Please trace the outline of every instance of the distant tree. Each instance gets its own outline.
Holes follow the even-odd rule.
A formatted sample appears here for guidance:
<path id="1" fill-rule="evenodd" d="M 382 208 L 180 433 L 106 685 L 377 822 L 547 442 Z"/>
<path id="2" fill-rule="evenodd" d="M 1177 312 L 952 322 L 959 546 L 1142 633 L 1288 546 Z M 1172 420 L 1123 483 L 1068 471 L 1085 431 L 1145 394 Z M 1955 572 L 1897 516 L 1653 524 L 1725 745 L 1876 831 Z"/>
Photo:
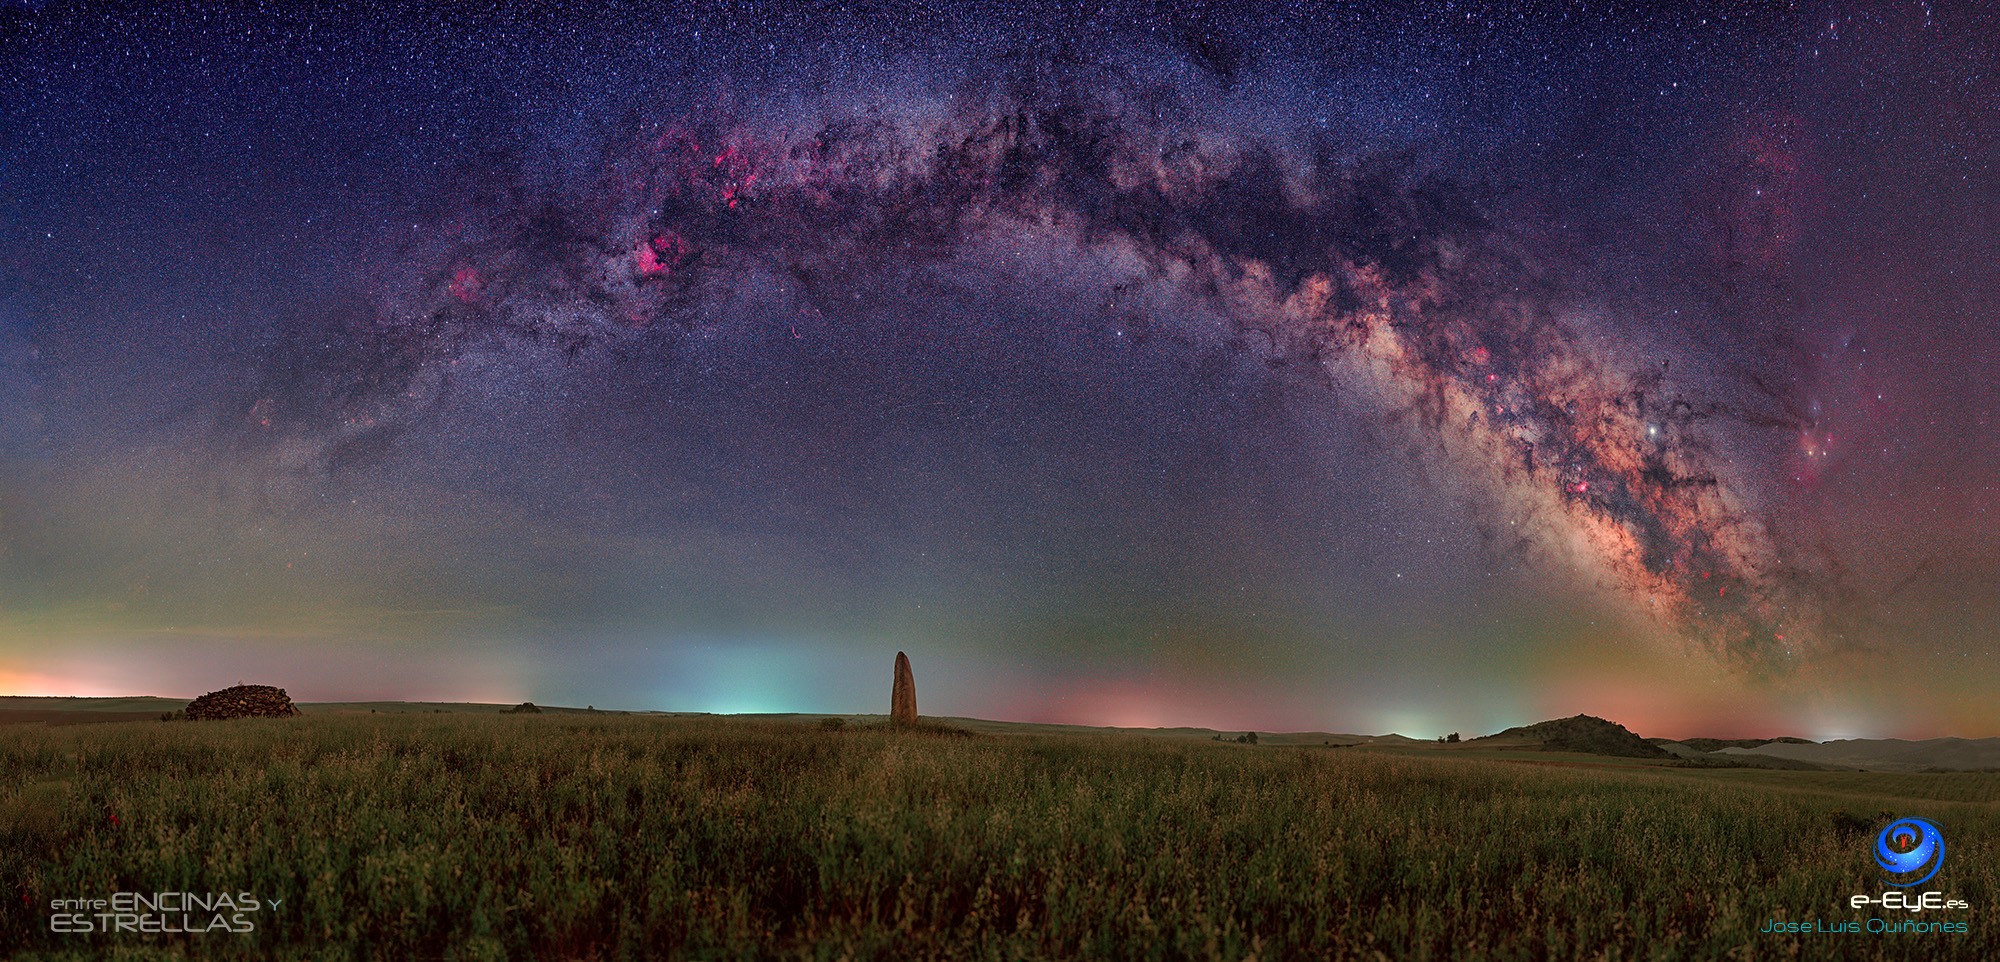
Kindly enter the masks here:
<path id="1" fill-rule="evenodd" d="M 1456 743 L 1460 741 L 1460 734 L 1455 732 L 1449 735 L 1445 740 L 1449 743 Z"/>
<path id="2" fill-rule="evenodd" d="M 1258 741 L 1258 735 L 1254 732 L 1248 732 L 1246 736 L 1248 744 L 1256 745 Z"/>

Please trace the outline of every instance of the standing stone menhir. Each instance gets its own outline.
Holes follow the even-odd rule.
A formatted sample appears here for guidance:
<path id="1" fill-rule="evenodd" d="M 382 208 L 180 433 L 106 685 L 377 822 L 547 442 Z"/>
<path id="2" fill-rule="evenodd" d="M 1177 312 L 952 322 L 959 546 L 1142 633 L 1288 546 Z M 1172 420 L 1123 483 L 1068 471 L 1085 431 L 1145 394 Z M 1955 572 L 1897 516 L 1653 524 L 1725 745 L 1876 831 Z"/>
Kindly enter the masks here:
<path id="1" fill-rule="evenodd" d="M 916 702 L 913 676 L 909 660 L 905 654 L 899 651 L 896 657 L 894 681 L 892 692 L 891 721 L 895 724 L 915 724 L 917 720 Z"/>

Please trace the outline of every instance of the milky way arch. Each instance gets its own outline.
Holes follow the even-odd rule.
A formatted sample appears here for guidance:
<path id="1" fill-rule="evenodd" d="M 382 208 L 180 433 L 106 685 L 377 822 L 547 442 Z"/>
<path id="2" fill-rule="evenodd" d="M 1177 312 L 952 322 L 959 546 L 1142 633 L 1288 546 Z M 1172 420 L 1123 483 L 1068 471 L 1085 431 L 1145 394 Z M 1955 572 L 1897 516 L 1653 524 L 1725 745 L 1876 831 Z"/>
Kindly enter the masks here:
<path id="1" fill-rule="evenodd" d="M 687 338 L 716 320 L 716 303 L 747 282 L 784 286 L 816 323 L 839 323 L 854 299 L 921 271 L 976 259 L 1000 237 L 1030 229 L 1082 246 L 1116 249 L 1139 266 L 1129 281 L 1198 302 L 1228 323 L 1210 331 L 1137 312 L 1121 322 L 1222 351 L 1263 352 L 1265 365 L 1309 373 L 1344 396 L 1397 415 L 1439 457 L 1477 480 L 1483 532 L 1495 553 L 1554 553 L 1643 612 L 1757 674 L 1781 669 L 1791 655 L 1834 644 L 1824 593 L 1758 517 L 1745 479 L 1717 456 L 1707 425 L 1726 422 L 1799 430 L 1782 397 L 1760 406 L 1699 395 L 1670 371 L 1671 358 L 1615 355 L 1587 330 L 1586 293 L 1547 264 L 1547 240 L 1495 214 L 1490 189 L 1458 180 L 1409 151 L 1373 152 L 1268 140 L 1195 119 L 1177 89 L 1060 53 L 997 68 L 929 101 L 887 98 L 860 109 L 766 109 L 710 104 L 639 112 L 589 178 L 535 186 L 509 156 L 467 165 L 447 188 L 447 211 L 380 285 L 374 305 L 270 364 L 261 385 L 226 417 L 232 433 L 295 478 L 333 476 L 393 449 L 399 432 L 465 378 L 456 363 L 477 347 L 525 345 L 566 360 L 641 340 Z"/>

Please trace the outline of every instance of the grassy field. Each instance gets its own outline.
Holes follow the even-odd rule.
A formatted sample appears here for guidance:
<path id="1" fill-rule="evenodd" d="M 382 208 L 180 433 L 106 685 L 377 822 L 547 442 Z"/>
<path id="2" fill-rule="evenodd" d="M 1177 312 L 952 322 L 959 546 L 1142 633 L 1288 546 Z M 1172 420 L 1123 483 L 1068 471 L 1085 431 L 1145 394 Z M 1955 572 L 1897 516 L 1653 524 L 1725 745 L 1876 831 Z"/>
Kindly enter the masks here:
<path id="1" fill-rule="evenodd" d="M 1390 959 L 2000 959 L 2000 925 L 1991 913 L 2000 882 L 2000 775 L 1899 775 L 1646 767 L 1547 753 L 1527 761 L 1126 736 L 946 734 L 698 718 L 365 713 L 280 720 L 0 727 L 0 874 L 9 908 L 0 914 L 0 952 L 17 958 Z M 240 893 L 281 903 L 241 914 L 248 933 L 54 932 L 53 899 L 109 899 L 116 893 Z M 1949 856 L 1933 886 L 1971 908 L 1910 914 L 1848 908 L 1850 895 L 1883 891 L 1866 849 L 1880 811 L 1931 817 L 1945 828 Z M 1862 923 L 1878 917 L 1963 922 L 1967 932 L 1765 934 L 1767 922 Z M 215 912 L 163 913 L 175 926 L 207 926 Z"/>

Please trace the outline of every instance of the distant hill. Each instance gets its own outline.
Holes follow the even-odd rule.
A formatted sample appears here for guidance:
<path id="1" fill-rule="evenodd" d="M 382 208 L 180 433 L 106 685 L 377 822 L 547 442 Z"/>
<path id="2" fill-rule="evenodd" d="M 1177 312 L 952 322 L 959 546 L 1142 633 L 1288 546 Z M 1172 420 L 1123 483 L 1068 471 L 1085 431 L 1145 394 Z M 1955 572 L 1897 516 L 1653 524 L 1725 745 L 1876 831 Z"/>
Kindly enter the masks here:
<path id="1" fill-rule="evenodd" d="M 1891 772 L 1978 771 L 2000 771 L 2000 738 L 1967 739 L 1959 738 L 1938 738 L 1915 741 L 1892 739 L 1830 741 L 1822 744 L 1775 742 L 1750 748 L 1726 748 L 1717 753 L 1722 756 L 1747 759 L 1759 757 L 1791 759 L 1825 766 Z"/>
<path id="2" fill-rule="evenodd" d="M 1713 753 L 1700 751 L 1679 742 L 1649 739 L 1653 743 L 1679 757 L 1696 761 L 1704 765 L 1728 767 L 1750 767 L 1774 769 L 1823 771 L 1854 770 L 1852 766 L 1821 764 L 1764 754 L 1752 750 L 1728 748 Z"/>
<path id="3" fill-rule="evenodd" d="M 27 712 L 61 712 L 152 713 L 169 712 L 187 707 L 190 698 L 168 698 L 149 696 L 114 697 L 36 696 L 0 696 L 0 711 Z"/>
<path id="4" fill-rule="evenodd" d="M 1569 718 L 1545 721 L 1526 726 L 1511 728 L 1495 734 L 1470 740 L 1470 744 L 1480 744 L 1493 747 L 1513 747 L 1637 758 L 1672 758 L 1672 754 L 1614 722 L 1588 715 L 1580 714 Z"/>
<path id="5" fill-rule="evenodd" d="M 1809 740 L 1793 737 L 1779 737 L 1775 738 L 1722 739 L 1704 738 L 1675 739 L 1651 738 L 1646 740 L 1656 745 L 1664 745 L 1670 742 L 1681 744 L 1700 752 L 1715 752 L 1725 748 L 1735 748 L 1750 749 L 1773 743 L 1792 744 L 1815 744 Z"/>

